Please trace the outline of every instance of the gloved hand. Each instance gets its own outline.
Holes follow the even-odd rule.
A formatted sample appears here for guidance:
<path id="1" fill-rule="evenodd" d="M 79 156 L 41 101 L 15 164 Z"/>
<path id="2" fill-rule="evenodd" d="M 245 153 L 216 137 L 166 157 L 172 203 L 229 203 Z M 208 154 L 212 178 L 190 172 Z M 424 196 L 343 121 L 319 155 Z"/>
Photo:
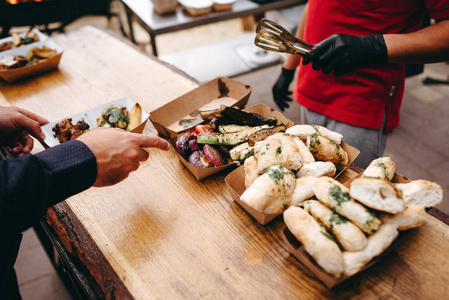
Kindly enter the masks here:
<path id="1" fill-rule="evenodd" d="M 355 36 L 343 34 L 335 34 L 315 45 L 304 57 L 303 64 L 312 63 L 312 68 L 317 71 L 321 69 L 324 74 L 330 74 L 333 70 L 333 74 L 338 77 L 349 72 L 359 69 L 369 64 L 378 64 L 387 62 L 387 48 L 382 34 L 377 34 L 365 36 Z"/>
<path id="2" fill-rule="evenodd" d="M 276 104 L 282 112 L 285 108 L 289 108 L 289 104 L 286 102 L 291 102 L 293 98 L 289 97 L 292 93 L 289 89 L 289 87 L 293 79 L 296 69 L 290 70 L 283 68 L 280 75 L 272 89 L 273 98 Z"/>

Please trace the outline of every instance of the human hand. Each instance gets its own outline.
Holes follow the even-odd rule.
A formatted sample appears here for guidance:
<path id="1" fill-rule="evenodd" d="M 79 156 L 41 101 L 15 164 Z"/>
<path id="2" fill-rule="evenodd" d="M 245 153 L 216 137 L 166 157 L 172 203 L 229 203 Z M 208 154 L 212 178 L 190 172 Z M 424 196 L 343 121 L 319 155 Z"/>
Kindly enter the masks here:
<path id="1" fill-rule="evenodd" d="M 141 162 L 148 160 L 149 153 L 142 148 L 146 147 L 157 148 L 166 151 L 170 149 L 170 144 L 165 140 L 154 135 L 132 133 L 116 128 L 99 128 L 85 133 L 77 139 L 86 144 L 96 157 L 97 165 L 97 177 L 94 186 L 99 187 L 113 185 L 127 178 L 130 172 L 137 170 Z"/>
<path id="2" fill-rule="evenodd" d="M 295 69 L 290 70 L 283 68 L 282 69 L 281 73 L 272 89 L 273 98 L 276 104 L 282 112 L 285 108 L 289 108 L 289 104 L 286 102 L 291 102 L 293 98 L 289 97 L 292 93 L 289 89 L 289 87 L 293 79 L 295 73 Z"/>
<path id="3" fill-rule="evenodd" d="M 31 136 L 41 140 L 45 139 L 45 135 L 42 131 L 41 126 L 49 123 L 49 121 L 27 110 L 16 107 L 0 107 L 0 146 L 6 146 L 11 147 L 11 151 L 13 154 L 28 153 L 33 149 L 34 142 Z"/>
<path id="4" fill-rule="evenodd" d="M 387 48 L 382 34 L 377 34 L 366 36 L 355 36 L 343 34 L 335 34 L 317 44 L 304 56 L 303 63 L 305 65 L 311 62 L 313 69 L 317 71 L 321 69 L 324 74 L 330 74 L 332 71 L 337 78 L 342 75 L 359 69 L 371 63 L 373 64 L 386 63 L 388 58 Z"/>

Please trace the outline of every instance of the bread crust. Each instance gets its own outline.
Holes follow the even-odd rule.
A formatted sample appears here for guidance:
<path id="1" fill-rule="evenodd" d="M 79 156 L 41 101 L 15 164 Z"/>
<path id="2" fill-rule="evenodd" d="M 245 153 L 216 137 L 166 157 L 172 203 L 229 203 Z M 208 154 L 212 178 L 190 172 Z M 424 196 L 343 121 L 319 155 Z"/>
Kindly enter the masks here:
<path id="1" fill-rule="evenodd" d="M 361 177 L 353 180 L 350 186 L 350 194 L 352 198 L 370 208 L 381 211 L 394 214 L 403 211 L 404 207 L 404 201 L 403 201 L 400 193 L 392 183 L 388 180 L 368 177 Z"/>
<path id="2" fill-rule="evenodd" d="M 297 173 L 297 177 L 310 176 L 319 177 L 326 176 L 331 177 L 335 176 L 336 172 L 336 168 L 334 164 L 330 162 L 317 161 L 317 162 L 310 163 L 301 167 Z"/>
<path id="3" fill-rule="evenodd" d="M 291 205 L 297 205 L 313 197 L 314 196 L 313 187 L 316 181 L 317 177 L 311 176 L 305 176 L 296 179 L 296 183 L 292 196 Z"/>
<path id="4" fill-rule="evenodd" d="M 251 156 L 244 161 L 245 184 L 245 189 L 249 188 L 256 178 L 259 176 L 257 166 L 257 161 L 254 156 Z"/>
<path id="5" fill-rule="evenodd" d="M 385 179 L 389 181 L 391 181 L 395 174 L 396 169 L 396 165 L 395 164 L 390 157 L 382 157 L 372 161 L 362 174 L 363 177 L 369 177 L 374 178 Z"/>
<path id="6" fill-rule="evenodd" d="M 402 192 L 402 197 L 406 203 L 414 204 L 425 207 L 431 207 L 435 206 L 439 204 L 443 201 L 443 190 L 439 184 L 426 180 L 419 179 L 408 183 L 399 183 L 394 185 Z"/>
<path id="7" fill-rule="evenodd" d="M 348 163 L 348 154 L 342 149 L 340 145 L 322 136 L 321 136 L 315 134 L 308 136 L 306 144 L 309 150 L 317 161 L 328 161 L 334 163 L 337 169 L 343 169 Z"/>
<path id="8" fill-rule="evenodd" d="M 298 136 L 301 140 L 305 142 L 307 140 L 308 136 L 315 134 L 325 137 L 333 141 L 338 144 L 342 144 L 341 143 L 343 137 L 344 136 L 339 133 L 330 130 L 325 127 L 318 125 L 312 125 L 305 124 L 301 125 L 295 125 L 291 127 L 286 130 L 286 133 L 292 134 Z"/>
<path id="9" fill-rule="evenodd" d="M 293 235 L 301 242 L 308 254 L 312 256 L 318 264 L 327 272 L 338 278 L 343 273 L 343 260 L 342 253 L 336 242 L 332 240 L 331 236 L 327 232 L 314 218 L 303 209 L 297 206 L 292 206 L 284 212 L 284 222 Z"/>

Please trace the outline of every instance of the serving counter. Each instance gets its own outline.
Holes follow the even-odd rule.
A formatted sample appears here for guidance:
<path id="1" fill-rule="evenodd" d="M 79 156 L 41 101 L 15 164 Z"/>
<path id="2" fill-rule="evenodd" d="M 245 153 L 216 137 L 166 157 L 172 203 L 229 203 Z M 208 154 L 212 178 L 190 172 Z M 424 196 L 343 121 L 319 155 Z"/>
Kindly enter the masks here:
<path id="1" fill-rule="evenodd" d="M 288 252 L 281 233 L 284 226 L 280 218 L 263 227 L 233 201 L 224 181 L 227 171 L 198 182 L 179 160 L 173 148 L 167 152 L 149 149 L 149 159 L 123 182 L 111 187 L 89 189 L 51 208 L 37 229 L 43 239 L 49 238 L 51 244 L 44 242 L 53 260 L 68 273 L 83 298 L 140 299 L 328 299 L 349 298 L 372 299 L 444 299 L 448 295 L 449 270 L 447 263 L 447 250 L 449 246 L 449 230 L 447 217 L 434 208 L 429 211 L 426 225 L 410 231 L 397 247 L 377 264 L 334 289 L 330 290 Z M 150 112 L 198 86 L 198 83 L 176 69 L 141 51 L 125 39 L 98 28 L 87 26 L 78 30 L 54 36 L 57 43 L 65 50 L 58 70 L 12 84 L 0 82 L 0 104 L 22 107 L 54 121 L 101 104 L 127 96 L 141 104 L 143 110 Z M 144 133 L 157 133 L 148 121 Z M 357 172 L 349 170 L 346 178 L 353 177 Z M 34 152 L 44 150 L 37 146 Z"/>

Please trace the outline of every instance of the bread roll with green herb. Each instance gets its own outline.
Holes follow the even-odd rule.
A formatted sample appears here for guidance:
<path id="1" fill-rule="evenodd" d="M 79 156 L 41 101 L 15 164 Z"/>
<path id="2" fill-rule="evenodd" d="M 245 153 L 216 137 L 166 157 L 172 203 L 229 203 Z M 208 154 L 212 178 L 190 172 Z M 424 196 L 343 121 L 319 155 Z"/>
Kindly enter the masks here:
<path id="1" fill-rule="evenodd" d="M 427 214 L 424 207 L 418 205 L 410 204 L 406 204 L 404 210 L 401 212 L 393 215 L 391 214 L 383 214 L 379 216 L 383 224 L 386 223 L 390 223 L 395 225 L 399 231 L 407 230 L 418 227 L 423 226 L 427 221 Z"/>
<path id="2" fill-rule="evenodd" d="M 403 198 L 406 203 L 414 204 L 425 207 L 432 207 L 437 205 L 441 203 L 443 199 L 443 190 L 439 184 L 426 180 L 419 179 L 408 183 L 399 183 L 395 184 L 401 193 Z"/>
<path id="3" fill-rule="evenodd" d="M 344 268 L 344 275 L 349 276 L 353 275 L 358 272 L 369 262 L 375 257 L 383 253 L 383 251 L 387 249 L 398 235 L 398 231 L 395 225 L 390 223 L 381 225 L 377 232 L 376 232 L 368 238 L 368 242 L 366 247 L 362 251 L 351 252 L 347 251 L 343 252 Z"/>
<path id="4" fill-rule="evenodd" d="M 280 165 L 290 170 L 298 170 L 302 165 L 302 159 L 297 144 L 294 140 L 293 136 L 285 133 L 278 133 L 268 137 L 262 141 L 256 143 L 254 147 L 254 155 L 258 163 L 258 173 L 261 174 L 268 168 L 276 165 Z"/>
<path id="5" fill-rule="evenodd" d="M 342 273 L 344 269 L 342 253 L 339 247 L 331 235 L 325 230 L 324 226 L 320 225 L 314 218 L 303 209 L 297 206 L 291 206 L 283 214 L 285 224 L 293 235 L 300 241 L 309 255 L 313 257 L 317 264 L 323 268 L 327 272 L 338 278 Z"/>
<path id="6" fill-rule="evenodd" d="M 368 234 L 371 234 L 377 230 L 381 222 L 376 216 L 375 212 L 355 201 L 349 194 L 349 189 L 334 179 L 327 177 L 319 177 L 315 183 L 314 188 L 314 192 L 318 200 L 336 212 L 350 220 L 363 231 Z"/>
<path id="7" fill-rule="evenodd" d="M 381 211 L 394 214 L 403 211 L 404 207 L 404 201 L 403 201 L 400 193 L 392 183 L 388 180 L 368 177 L 361 177 L 353 180 L 350 186 L 350 196 L 359 202 L 370 208 Z"/>
<path id="8" fill-rule="evenodd" d="M 367 244 L 367 239 L 364 233 L 354 224 L 344 217 L 333 211 L 323 204 L 316 200 L 308 200 L 299 205 L 302 207 L 320 223 L 324 225 L 329 232 L 334 236 L 337 241 L 345 251 L 359 251 L 365 248 Z"/>
<path id="9" fill-rule="evenodd" d="M 308 176 L 320 177 L 325 176 L 331 177 L 335 176 L 336 172 L 336 168 L 334 164 L 331 162 L 316 161 L 308 164 L 301 167 L 297 173 L 297 177 Z"/>
<path id="10" fill-rule="evenodd" d="M 287 129 L 286 132 L 287 133 L 295 135 L 305 142 L 307 140 L 308 136 L 315 134 L 325 137 L 333 141 L 338 144 L 342 144 L 341 143 L 343 137 L 344 136 L 339 133 L 330 130 L 322 126 L 318 125 L 306 125 L 302 124 L 304 125 L 295 125 Z"/>
<path id="11" fill-rule="evenodd" d="M 390 157 L 382 157 L 372 161 L 362 174 L 363 177 L 367 177 L 385 179 L 391 181 L 395 174 L 396 166 L 395 164 Z"/>
<path id="12" fill-rule="evenodd" d="M 294 188 L 296 183 L 296 178 L 293 172 L 281 166 L 274 166 L 267 169 L 264 174 L 256 178 L 249 188 L 241 195 L 240 200 L 244 202 L 249 206 L 260 212 L 267 214 L 280 214 L 290 205 Z"/>
<path id="13" fill-rule="evenodd" d="M 316 160 L 321 161 L 328 161 L 334 163 L 337 169 L 340 170 L 344 168 L 348 163 L 348 154 L 342 149 L 340 145 L 335 142 L 317 134 L 314 134 L 307 137 L 307 146 L 309 150 L 313 155 Z"/>
<path id="14" fill-rule="evenodd" d="M 314 157 L 305 144 L 299 137 L 293 135 L 294 140 L 296 143 L 298 147 L 299 152 L 302 159 L 302 165 L 304 165 L 315 162 L 315 158 Z"/>
<path id="15" fill-rule="evenodd" d="M 300 204 L 301 203 L 313 197 L 314 196 L 313 187 L 317 178 L 318 177 L 310 176 L 304 176 L 296 179 L 296 184 L 292 195 L 291 206 Z"/>

